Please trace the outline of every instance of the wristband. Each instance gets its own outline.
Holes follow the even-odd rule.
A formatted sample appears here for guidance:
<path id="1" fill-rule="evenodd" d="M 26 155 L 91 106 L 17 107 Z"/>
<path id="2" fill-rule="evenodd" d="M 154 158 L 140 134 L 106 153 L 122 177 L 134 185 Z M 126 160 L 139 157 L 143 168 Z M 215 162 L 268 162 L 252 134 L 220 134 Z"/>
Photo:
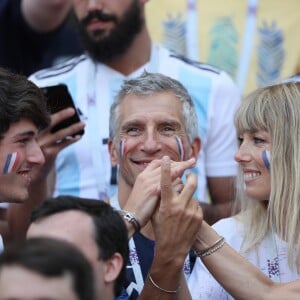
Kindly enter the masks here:
<path id="1" fill-rule="evenodd" d="M 131 224 L 133 225 L 135 232 L 139 232 L 141 228 L 141 227 L 137 219 L 133 213 L 123 210 L 120 210 L 119 212 L 123 218 L 123 219 L 127 221 Z"/>
<path id="2" fill-rule="evenodd" d="M 170 293 L 174 294 L 178 292 L 180 288 L 180 286 L 177 286 L 179 287 L 175 290 L 167 290 L 163 288 L 162 289 L 159 285 L 155 283 L 150 274 L 149 273 L 148 277 L 153 286 L 159 290 L 166 293 Z"/>
<path id="3" fill-rule="evenodd" d="M 213 245 L 201 251 L 195 251 L 198 257 L 199 256 L 201 258 L 208 256 L 212 254 L 221 248 L 225 244 L 225 240 L 224 237 L 222 237 L 216 241 Z"/>

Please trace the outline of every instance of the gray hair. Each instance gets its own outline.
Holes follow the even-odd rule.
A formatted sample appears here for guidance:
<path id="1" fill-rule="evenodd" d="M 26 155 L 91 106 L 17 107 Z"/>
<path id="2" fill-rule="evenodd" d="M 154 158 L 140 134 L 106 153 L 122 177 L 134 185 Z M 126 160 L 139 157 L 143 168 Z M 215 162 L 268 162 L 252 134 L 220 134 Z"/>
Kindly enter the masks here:
<path id="1" fill-rule="evenodd" d="M 157 73 L 149 73 L 145 71 L 142 75 L 134 79 L 126 80 L 121 87 L 111 106 L 110 110 L 109 131 L 110 140 L 114 138 L 120 125 L 120 114 L 119 109 L 120 105 L 126 96 L 130 94 L 144 96 L 148 96 L 152 94 L 166 92 L 172 92 L 178 99 L 181 103 L 185 130 L 189 141 L 191 144 L 195 138 L 199 136 L 198 129 L 198 121 L 197 116 L 193 102 L 185 87 L 178 81 L 167 76 Z"/>

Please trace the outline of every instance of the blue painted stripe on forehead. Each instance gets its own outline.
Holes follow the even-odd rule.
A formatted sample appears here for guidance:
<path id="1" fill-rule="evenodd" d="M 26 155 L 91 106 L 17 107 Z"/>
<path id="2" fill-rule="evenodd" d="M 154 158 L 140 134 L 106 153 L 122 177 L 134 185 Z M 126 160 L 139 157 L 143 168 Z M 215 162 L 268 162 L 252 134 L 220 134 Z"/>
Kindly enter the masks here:
<path id="1" fill-rule="evenodd" d="M 124 147 L 125 141 L 123 138 L 120 142 L 119 149 L 119 154 L 121 158 L 123 158 L 124 152 Z"/>

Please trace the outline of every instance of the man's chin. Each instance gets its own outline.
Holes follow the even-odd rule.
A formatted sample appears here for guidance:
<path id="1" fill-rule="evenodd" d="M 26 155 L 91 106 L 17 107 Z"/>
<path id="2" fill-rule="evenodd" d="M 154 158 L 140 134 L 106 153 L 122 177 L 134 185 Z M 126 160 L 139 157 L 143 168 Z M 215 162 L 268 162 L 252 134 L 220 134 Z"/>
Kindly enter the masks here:
<path id="1" fill-rule="evenodd" d="M 89 39 L 90 37 L 90 42 L 95 44 L 96 43 L 101 43 L 101 42 L 105 37 L 105 36 L 109 35 L 104 31 L 102 30 L 98 30 L 96 31 L 92 31 L 88 33 Z"/>

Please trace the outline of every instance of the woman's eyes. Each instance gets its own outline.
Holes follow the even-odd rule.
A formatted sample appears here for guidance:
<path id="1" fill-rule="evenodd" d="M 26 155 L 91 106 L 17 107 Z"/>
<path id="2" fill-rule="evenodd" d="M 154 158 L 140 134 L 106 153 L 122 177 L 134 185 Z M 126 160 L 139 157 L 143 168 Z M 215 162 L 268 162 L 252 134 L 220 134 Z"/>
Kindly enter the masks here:
<path id="1" fill-rule="evenodd" d="M 255 144 L 259 144 L 267 142 L 266 141 L 266 140 L 260 137 L 251 137 L 253 138 L 249 138 L 248 141 L 251 141 L 251 139 L 253 140 Z M 242 137 L 238 137 L 238 144 L 241 145 L 245 139 Z"/>
<path id="2" fill-rule="evenodd" d="M 260 144 L 265 142 L 265 139 L 263 139 L 259 137 L 254 137 L 253 139 L 255 143 L 256 144 Z"/>

